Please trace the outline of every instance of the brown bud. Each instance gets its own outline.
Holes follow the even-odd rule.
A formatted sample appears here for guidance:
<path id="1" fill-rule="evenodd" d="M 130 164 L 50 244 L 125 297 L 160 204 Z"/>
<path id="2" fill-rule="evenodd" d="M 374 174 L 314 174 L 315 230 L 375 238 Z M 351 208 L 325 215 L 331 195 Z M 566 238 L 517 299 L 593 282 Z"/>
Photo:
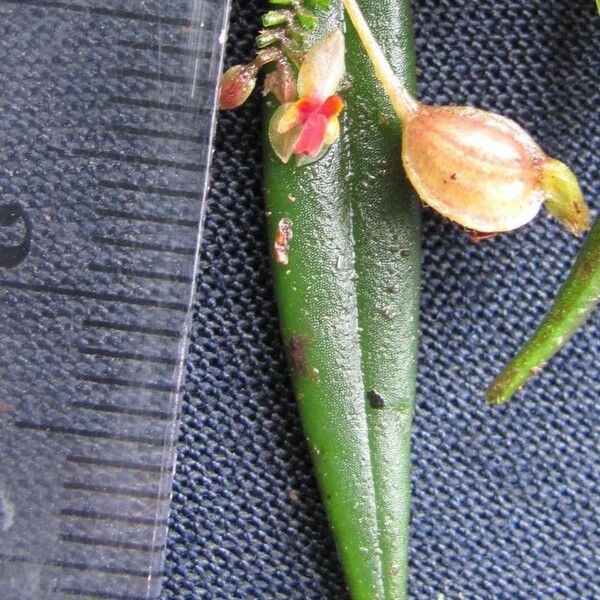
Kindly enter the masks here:
<path id="1" fill-rule="evenodd" d="M 292 68 L 287 60 L 279 60 L 274 70 L 267 74 L 265 79 L 264 90 L 265 95 L 271 92 L 275 95 L 277 99 L 281 104 L 285 104 L 294 101 L 297 95 L 297 86 Z"/>
<path id="2" fill-rule="evenodd" d="M 226 71 L 222 77 L 219 100 L 219 109 L 233 109 L 242 105 L 248 98 L 254 89 L 256 82 L 256 73 L 257 69 L 252 65 L 235 65 Z"/>

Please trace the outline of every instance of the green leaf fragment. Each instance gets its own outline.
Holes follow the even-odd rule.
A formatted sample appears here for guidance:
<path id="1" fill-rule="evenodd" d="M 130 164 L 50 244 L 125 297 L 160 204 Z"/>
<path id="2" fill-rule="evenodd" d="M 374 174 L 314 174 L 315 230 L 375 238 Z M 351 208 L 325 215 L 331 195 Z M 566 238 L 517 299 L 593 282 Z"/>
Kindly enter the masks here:
<path id="1" fill-rule="evenodd" d="M 318 20 L 316 16 L 311 14 L 297 14 L 296 18 L 299 24 L 304 28 L 309 31 L 314 29 L 316 25 Z"/>
<path id="2" fill-rule="evenodd" d="M 320 10 L 325 11 L 329 10 L 331 4 L 331 0 L 304 0 L 304 5 L 308 8 L 312 10 Z"/>
<path id="3" fill-rule="evenodd" d="M 560 350 L 575 333 L 597 306 L 600 299 L 600 217 L 598 217 L 587 236 L 570 273 L 560 290 L 548 314 L 535 333 L 505 368 L 488 389 L 486 396 L 487 402 L 494 405 L 503 404 L 535 375 L 554 354 Z"/>
<path id="4" fill-rule="evenodd" d="M 262 22 L 263 26 L 267 27 L 278 26 L 287 23 L 289 20 L 289 15 L 286 11 L 277 10 L 273 11 L 266 12 L 262 17 Z"/>

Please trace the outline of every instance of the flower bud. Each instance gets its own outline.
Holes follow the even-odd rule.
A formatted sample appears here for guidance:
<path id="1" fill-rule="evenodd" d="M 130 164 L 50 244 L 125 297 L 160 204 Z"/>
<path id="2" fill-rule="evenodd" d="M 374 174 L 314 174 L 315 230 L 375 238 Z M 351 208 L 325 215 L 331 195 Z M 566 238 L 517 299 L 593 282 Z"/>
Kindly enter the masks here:
<path id="1" fill-rule="evenodd" d="M 467 107 L 439 107 L 421 105 L 403 122 L 403 144 L 402 157 L 408 177 L 423 201 L 448 218 L 474 231 L 486 233 L 510 231 L 527 223 L 536 216 L 542 204 L 547 200 L 549 210 L 562 221 L 569 230 L 578 234 L 589 226 L 589 214 L 575 177 L 565 165 L 547 157 L 543 151 L 521 127 L 507 118 L 481 110 Z"/>
<path id="2" fill-rule="evenodd" d="M 254 89 L 256 84 L 256 79 L 257 69 L 252 65 L 235 65 L 226 71 L 222 77 L 219 100 L 219 109 L 233 109 L 242 105 L 248 98 Z"/>
<path id="3" fill-rule="evenodd" d="M 291 66 L 287 60 L 280 60 L 277 64 L 275 69 L 266 75 L 264 89 L 265 95 L 271 92 L 275 95 L 277 99 L 281 104 L 285 104 L 294 101 L 297 95 L 297 88 L 293 70 Z"/>

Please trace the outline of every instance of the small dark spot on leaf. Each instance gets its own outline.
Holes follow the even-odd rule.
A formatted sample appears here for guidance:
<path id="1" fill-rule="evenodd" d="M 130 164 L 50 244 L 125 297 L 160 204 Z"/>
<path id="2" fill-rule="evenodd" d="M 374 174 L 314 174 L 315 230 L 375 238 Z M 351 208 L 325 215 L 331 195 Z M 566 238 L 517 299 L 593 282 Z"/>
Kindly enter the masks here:
<path id="1" fill-rule="evenodd" d="M 580 275 L 582 279 L 586 279 L 590 277 L 593 273 L 595 269 L 595 262 L 591 256 L 586 260 L 584 260 L 580 267 Z"/>
<path id="2" fill-rule="evenodd" d="M 457 175 L 456 173 L 452 173 L 451 178 L 452 180 L 456 180 L 457 179 Z"/>
<path id="3" fill-rule="evenodd" d="M 307 339 L 301 335 L 293 334 L 286 348 L 291 370 L 296 374 L 305 375 L 309 374 L 309 368 L 307 356 L 307 351 L 309 344 Z"/>
<path id="4" fill-rule="evenodd" d="M 370 390 L 367 394 L 367 398 L 372 409 L 380 409 L 384 408 L 385 404 L 385 400 L 381 394 L 374 390 Z"/>
<path id="5" fill-rule="evenodd" d="M 381 313 L 383 317 L 387 319 L 391 319 L 392 315 L 392 313 L 391 309 L 386 307 L 386 308 L 381 309 Z"/>

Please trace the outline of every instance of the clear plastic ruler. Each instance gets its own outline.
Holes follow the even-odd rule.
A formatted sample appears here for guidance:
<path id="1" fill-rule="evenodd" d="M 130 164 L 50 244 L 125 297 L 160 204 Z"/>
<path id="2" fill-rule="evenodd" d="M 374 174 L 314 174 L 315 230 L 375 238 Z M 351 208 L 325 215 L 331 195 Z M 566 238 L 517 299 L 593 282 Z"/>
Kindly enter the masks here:
<path id="1" fill-rule="evenodd" d="M 80 599 L 146 600 L 159 597 L 188 328 L 201 233 L 215 114 L 215 95 L 221 67 L 229 0 L 0 0 L 0 596 L 1 600 Z"/>

